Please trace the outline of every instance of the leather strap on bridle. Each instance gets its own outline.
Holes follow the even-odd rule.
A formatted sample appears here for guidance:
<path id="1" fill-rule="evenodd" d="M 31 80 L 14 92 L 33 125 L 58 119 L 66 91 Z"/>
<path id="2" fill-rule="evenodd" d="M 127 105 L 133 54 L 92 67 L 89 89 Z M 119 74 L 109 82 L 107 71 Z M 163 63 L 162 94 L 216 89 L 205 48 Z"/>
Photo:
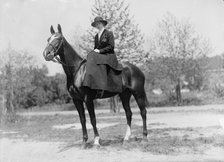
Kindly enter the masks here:
<path id="1" fill-rule="evenodd" d="M 56 49 L 50 42 L 49 45 L 53 48 L 54 52 L 54 56 L 56 56 L 57 55 L 59 50 L 63 44 L 64 40 L 63 42 L 63 36 L 62 39 L 60 42 L 60 44 L 58 48 Z"/>
<path id="2" fill-rule="evenodd" d="M 76 65 L 68 65 L 61 60 L 57 55 L 59 50 L 63 44 L 64 41 L 62 40 L 64 39 L 62 36 L 62 39 L 58 48 L 57 50 L 51 43 L 49 45 L 53 48 L 54 52 L 53 50 L 54 54 L 54 59 L 53 57 L 52 61 L 68 67 L 73 67 Z M 82 60 L 79 65 L 75 73 L 76 74 L 80 68 L 82 64 L 87 60 L 83 59 Z"/>
<path id="3" fill-rule="evenodd" d="M 54 58 L 51 60 L 54 62 L 61 64 L 65 66 L 76 66 L 74 65 L 68 65 L 62 61 L 61 60 L 58 56 L 57 58 L 58 52 L 63 44 L 64 40 L 63 42 L 63 37 L 62 37 L 59 47 L 56 49 L 50 42 L 49 45 L 53 48 L 53 52 Z"/>

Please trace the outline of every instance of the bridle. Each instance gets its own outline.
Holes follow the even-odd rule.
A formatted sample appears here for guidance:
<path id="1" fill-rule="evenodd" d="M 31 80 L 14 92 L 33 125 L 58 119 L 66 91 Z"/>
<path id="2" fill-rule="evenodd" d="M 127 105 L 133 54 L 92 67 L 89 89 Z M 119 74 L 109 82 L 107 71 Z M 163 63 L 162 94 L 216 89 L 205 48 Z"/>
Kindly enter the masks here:
<path id="1" fill-rule="evenodd" d="M 57 56 L 59 51 L 62 46 L 64 42 L 64 38 L 63 35 L 60 43 L 57 49 L 55 46 L 50 43 L 48 45 L 52 47 L 53 48 L 53 52 L 52 50 L 54 57 L 52 60 L 52 61 L 68 67 L 73 67 L 76 65 L 68 65 L 65 63 Z M 82 59 L 82 60 L 79 64 L 77 69 L 75 73 L 76 74 L 81 67 L 81 65 L 85 62 L 87 61 L 84 59 Z"/>
<path id="2" fill-rule="evenodd" d="M 57 58 L 58 53 L 64 42 L 64 37 L 62 37 L 59 45 L 57 49 L 53 44 L 49 43 L 48 45 L 52 47 L 53 48 L 53 52 L 52 50 L 54 57 L 52 60 L 54 62 L 61 64 L 65 66 L 66 66 L 70 67 L 68 66 L 72 67 L 76 65 L 69 65 L 65 63 L 58 57 Z"/>
<path id="3" fill-rule="evenodd" d="M 57 49 L 53 44 L 49 43 L 48 42 L 48 46 L 50 46 L 54 49 L 53 50 L 51 53 L 53 52 L 54 58 L 51 60 L 54 62 L 61 64 L 65 66 L 75 66 L 73 65 L 68 65 L 62 61 L 61 60 L 58 56 L 57 58 L 58 52 L 62 46 L 64 41 L 63 40 L 63 36 L 58 47 Z"/>
<path id="4" fill-rule="evenodd" d="M 51 43 L 47 44 L 52 47 L 54 52 L 54 56 L 56 56 L 57 55 L 59 50 L 61 47 L 63 43 L 63 37 L 59 45 L 58 49 L 56 49 Z"/>

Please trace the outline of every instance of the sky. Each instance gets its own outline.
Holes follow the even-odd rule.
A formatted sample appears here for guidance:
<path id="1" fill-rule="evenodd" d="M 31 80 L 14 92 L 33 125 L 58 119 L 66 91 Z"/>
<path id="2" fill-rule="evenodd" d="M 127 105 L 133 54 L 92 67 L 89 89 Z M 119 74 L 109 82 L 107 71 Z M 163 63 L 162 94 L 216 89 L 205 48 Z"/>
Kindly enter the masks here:
<path id="1" fill-rule="evenodd" d="M 48 65 L 50 75 L 62 71 L 61 65 L 58 65 L 52 62 L 45 62 L 42 53 L 47 43 L 47 39 L 50 35 L 49 29 L 51 24 L 56 28 L 57 24 L 61 24 L 64 35 L 68 41 L 75 41 L 75 35 L 82 35 L 90 26 L 91 22 L 90 18 L 91 14 L 91 8 L 94 3 L 94 0 L 0 0 L 0 51 L 6 49 L 9 44 L 16 50 L 26 50 L 36 57 L 39 63 Z M 126 0 L 125 2 L 130 5 L 130 13 L 133 15 L 135 23 L 140 25 L 139 27 L 144 35 L 147 43 L 147 40 L 154 31 L 159 20 L 168 12 L 180 19 L 187 19 L 194 27 L 196 32 L 200 35 L 209 40 L 213 48 L 213 52 L 209 55 L 216 55 L 224 52 L 224 0 Z"/>

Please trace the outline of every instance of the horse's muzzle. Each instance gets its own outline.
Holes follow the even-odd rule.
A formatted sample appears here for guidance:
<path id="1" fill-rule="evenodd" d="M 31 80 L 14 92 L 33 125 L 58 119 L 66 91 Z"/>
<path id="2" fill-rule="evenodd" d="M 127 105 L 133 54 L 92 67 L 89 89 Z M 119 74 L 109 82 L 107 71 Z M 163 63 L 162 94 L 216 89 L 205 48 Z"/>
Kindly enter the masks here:
<path id="1" fill-rule="evenodd" d="M 43 57 L 44 57 L 46 61 L 50 61 L 54 58 L 54 54 L 50 54 L 52 53 L 50 52 L 47 53 L 45 50 L 43 53 Z"/>

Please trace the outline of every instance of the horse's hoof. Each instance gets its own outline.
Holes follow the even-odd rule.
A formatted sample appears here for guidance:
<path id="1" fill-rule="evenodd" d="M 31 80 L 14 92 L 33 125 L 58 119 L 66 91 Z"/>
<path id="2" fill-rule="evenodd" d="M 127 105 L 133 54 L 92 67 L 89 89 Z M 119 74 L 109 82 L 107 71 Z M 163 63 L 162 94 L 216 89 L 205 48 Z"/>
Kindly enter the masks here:
<path id="1" fill-rule="evenodd" d="M 128 140 L 123 140 L 123 144 L 127 144 L 131 142 Z"/>
<path id="2" fill-rule="evenodd" d="M 129 140 L 135 142 L 139 140 L 138 139 L 136 136 L 132 138 Z"/>
<path id="3" fill-rule="evenodd" d="M 129 150 L 131 148 L 130 141 L 128 140 L 124 140 L 123 143 L 122 147 L 125 149 Z"/>
<path id="4" fill-rule="evenodd" d="M 124 147 L 129 146 L 130 142 L 129 140 L 124 140 L 123 142 L 123 146 L 126 146 Z"/>
<path id="5" fill-rule="evenodd" d="M 84 143 L 81 145 L 81 149 L 87 149 L 87 145 L 88 144 Z"/>

